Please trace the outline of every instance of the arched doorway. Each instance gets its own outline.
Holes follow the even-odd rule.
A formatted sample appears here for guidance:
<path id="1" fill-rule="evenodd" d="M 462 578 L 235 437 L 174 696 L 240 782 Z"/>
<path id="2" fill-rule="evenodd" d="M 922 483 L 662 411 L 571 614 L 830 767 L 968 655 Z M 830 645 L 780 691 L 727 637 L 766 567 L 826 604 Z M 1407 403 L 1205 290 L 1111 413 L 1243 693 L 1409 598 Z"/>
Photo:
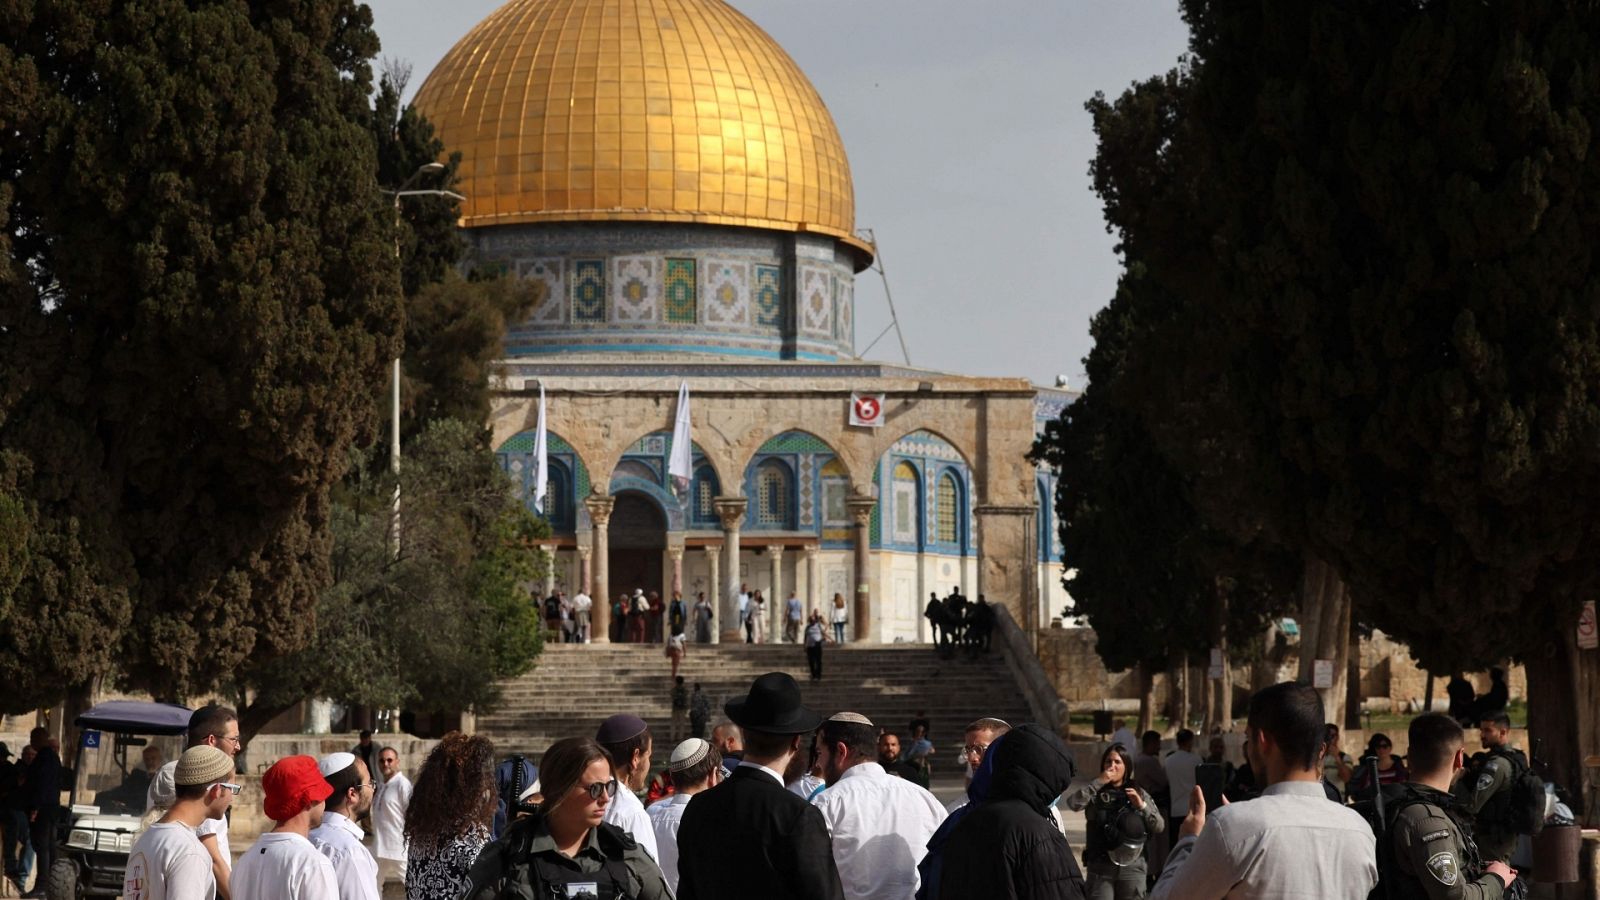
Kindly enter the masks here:
<path id="1" fill-rule="evenodd" d="M 637 491 L 625 491 L 616 494 L 608 531 L 609 554 L 608 559 L 610 589 L 614 595 L 632 594 L 635 589 L 659 593 L 663 582 L 663 558 L 666 547 L 667 519 L 655 500 Z M 660 628 L 652 626 L 646 628 L 646 641 L 660 641 Z"/>

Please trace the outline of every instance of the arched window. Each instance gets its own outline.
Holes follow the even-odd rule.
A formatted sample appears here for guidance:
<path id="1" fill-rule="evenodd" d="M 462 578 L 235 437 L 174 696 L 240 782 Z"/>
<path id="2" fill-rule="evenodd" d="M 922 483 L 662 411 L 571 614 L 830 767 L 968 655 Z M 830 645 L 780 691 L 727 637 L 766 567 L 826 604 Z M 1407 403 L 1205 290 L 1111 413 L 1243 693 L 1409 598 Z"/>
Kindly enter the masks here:
<path id="1" fill-rule="evenodd" d="M 939 478 L 936 500 L 936 540 L 943 544 L 957 544 L 960 538 L 959 517 L 959 506 L 960 490 L 953 474 L 947 472 Z"/>
<path id="2" fill-rule="evenodd" d="M 570 476 L 564 464 L 552 459 L 548 463 L 545 497 L 543 503 L 543 517 L 555 532 L 571 531 L 573 527 L 573 501 Z M 528 485 L 526 489 L 526 500 L 528 507 L 532 512 L 536 493 L 533 481 L 533 466 L 528 466 Z"/>
<path id="3" fill-rule="evenodd" d="M 716 476 L 711 467 L 703 465 L 695 470 L 691 492 L 691 519 L 697 523 L 713 523 L 718 522 L 713 500 L 718 491 Z"/>
<path id="4" fill-rule="evenodd" d="M 755 479 L 757 505 L 756 524 L 761 527 L 787 529 L 793 529 L 792 479 L 788 467 L 778 460 L 767 460 L 758 466 Z"/>
<path id="5" fill-rule="evenodd" d="M 909 462 L 901 461 L 893 468 L 893 512 L 892 535 L 894 542 L 902 544 L 918 544 L 921 531 L 921 512 L 922 506 L 917 469 Z"/>
<path id="6" fill-rule="evenodd" d="M 655 470 L 648 464 L 639 460 L 623 458 L 613 469 L 612 478 L 628 477 L 635 478 L 654 484 L 659 484 L 660 480 Z"/>

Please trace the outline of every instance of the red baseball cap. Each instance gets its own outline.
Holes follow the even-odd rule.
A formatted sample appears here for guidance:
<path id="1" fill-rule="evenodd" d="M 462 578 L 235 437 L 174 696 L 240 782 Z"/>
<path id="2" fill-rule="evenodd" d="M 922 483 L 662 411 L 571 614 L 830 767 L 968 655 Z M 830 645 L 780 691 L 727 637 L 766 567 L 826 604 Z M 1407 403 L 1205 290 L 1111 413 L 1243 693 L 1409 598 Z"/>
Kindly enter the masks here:
<path id="1" fill-rule="evenodd" d="M 325 800 L 333 793 L 333 789 L 319 771 L 317 761 L 308 754 L 282 758 L 271 766 L 262 776 L 262 787 L 265 795 L 263 812 L 275 822 L 282 822 L 292 818 L 308 807 Z"/>

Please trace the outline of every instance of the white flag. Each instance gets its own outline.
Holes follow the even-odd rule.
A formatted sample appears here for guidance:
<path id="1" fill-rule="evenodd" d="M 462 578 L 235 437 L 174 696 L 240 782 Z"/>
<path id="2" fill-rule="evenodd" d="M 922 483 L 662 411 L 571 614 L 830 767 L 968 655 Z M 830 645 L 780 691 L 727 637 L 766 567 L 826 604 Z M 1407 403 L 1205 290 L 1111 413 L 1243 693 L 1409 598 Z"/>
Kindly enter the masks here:
<path id="1" fill-rule="evenodd" d="M 547 488 L 548 472 L 546 410 L 545 391 L 541 382 L 539 390 L 539 401 L 535 439 L 534 508 L 540 515 L 544 515 L 544 502 Z"/>
<path id="2" fill-rule="evenodd" d="M 687 383 L 684 381 L 680 384 L 668 471 L 669 477 L 676 492 L 680 497 L 686 495 L 692 478 L 692 455 L 691 416 Z"/>

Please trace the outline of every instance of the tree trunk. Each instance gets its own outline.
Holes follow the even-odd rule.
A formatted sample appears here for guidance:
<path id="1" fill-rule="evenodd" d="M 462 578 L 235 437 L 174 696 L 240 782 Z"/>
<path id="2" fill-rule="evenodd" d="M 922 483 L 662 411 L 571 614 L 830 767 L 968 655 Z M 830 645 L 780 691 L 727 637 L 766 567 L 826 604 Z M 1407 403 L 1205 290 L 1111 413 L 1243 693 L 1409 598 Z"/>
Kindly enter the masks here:
<path id="1" fill-rule="evenodd" d="M 1143 662 L 1137 666 L 1137 673 L 1139 688 L 1139 702 L 1138 723 L 1136 731 L 1141 738 L 1144 733 L 1153 728 L 1154 702 L 1154 676 L 1149 664 Z M 1135 748 L 1127 748 L 1131 751 Z"/>
<path id="2" fill-rule="evenodd" d="M 1278 635 L 1276 627 L 1268 626 L 1261 637 L 1262 649 L 1260 662 L 1252 666 L 1250 689 L 1252 694 L 1268 687 L 1277 682 L 1277 673 L 1287 655 L 1287 647 L 1280 648 Z"/>
<path id="3" fill-rule="evenodd" d="M 1434 682 L 1431 670 L 1425 670 L 1424 673 L 1426 679 L 1423 712 L 1432 712 L 1433 708 Z"/>
<path id="4" fill-rule="evenodd" d="M 1180 655 L 1175 675 L 1176 699 L 1173 717 L 1173 721 L 1176 729 L 1186 728 L 1190 713 L 1189 678 L 1189 663 L 1187 652 Z"/>
<path id="5" fill-rule="evenodd" d="M 1318 658 L 1332 662 L 1332 686 L 1318 691 L 1322 698 L 1327 722 L 1343 721 L 1349 640 L 1350 601 L 1342 579 L 1334 568 L 1322 560 L 1308 554 L 1304 560 L 1300 607 L 1300 639 L 1299 682 L 1313 685 L 1314 665 Z"/>
<path id="6" fill-rule="evenodd" d="M 240 756 L 244 755 L 251 740 L 274 719 L 295 706 L 298 701 L 285 703 L 266 703 L 258 699 L 247 706 L 237 709 L 241 743 Z"/>
<path id="7" fill-rule="evenodd" d="M 1582 761 L 1586 756 L 1600 754 L 1600 651 L 1579 649 L 1576 644 L 1575 626 L 1578 618 L 1574 615 L 1552 627 L 1553 639 L 1526 660 L 1529 742 L 1528 751 L 1535 740 L 1543 740 L 1541 760 L 1548 764 L 1548 777 L 1564 787 L 1581 803 L 1584 792 Z"/>
<path id="8" fill-rule="evenodd" d="M 1216 723 L 1225 732 L 1232 730 L 1232 693 L 1231 668 L 1228 650 L 1227 624 L 1229 611 L 1229 599 L 1226 591 L 1219 582 L 1218 589 L 1217 618 L 1214 633 L 1214 645 L 1218 648 L 1221 658 L 1221 677 L 1213 685 L 1215 695 Z"/>
<path id="9" fill-rule="evenodd" d="M 1344 730 L 1357 730 L 1362 729 L 1361 710 L 1364 697 L 1361 684 L 1362 676 L 1361 641 L 1353 616 L 1352 609 L 1349 630 L 1346 706 L 1343 726 Z"/>

